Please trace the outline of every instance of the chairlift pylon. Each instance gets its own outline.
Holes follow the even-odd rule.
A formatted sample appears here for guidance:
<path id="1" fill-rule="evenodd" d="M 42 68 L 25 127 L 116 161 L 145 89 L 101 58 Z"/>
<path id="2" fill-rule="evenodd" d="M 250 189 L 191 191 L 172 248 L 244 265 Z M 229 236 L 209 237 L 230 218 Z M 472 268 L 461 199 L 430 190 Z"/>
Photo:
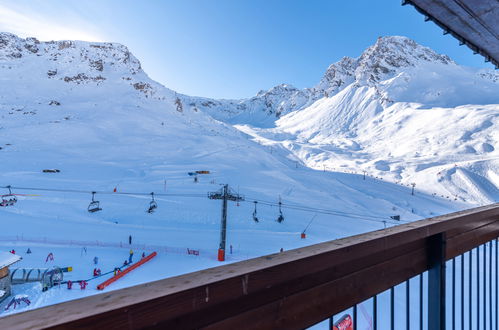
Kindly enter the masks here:
<path id="1" fill-rule="evenodd" d="M 279 215 L 277 219 L 278 224 L 279 223 L 282 223 L 284 220 L 284 218 L 281 207 L 282 203 L 281 201 L 281 197 L 279 195 L 279 204 L 278 202 L 279 208 Z"/>
<path id="2" fill-rule="evenodd" d="M 17 198 L 13 193 L 12 195 L 11 187 L 10 185 L 5 188 L 8 188 L 9 192 L 9 194 L 2 195 L 1 198 L 0 206 L 3 207 L 12 206 L 17 203 Z"/>
<path id="3" fill-rule="evenodd" d="M 252 216 L 254 221 L 257 223 L 259 222 L 259 220 L 257 216 L 257 203 L 259 202 L 255 201 L 254 202 L 254 210 Z"/>
<path id="4" fill-rule="evenodd" d="M 95 200 L 94 197 L 96 193 L 97 192 L 92 192 L 92 200 L 89 205 L 88 208 L 88 212 L 92 213 L 103 210 L 100 207 L 100 202 Z"/>
<path id="5" fill-rule="evenodd" d="M 147 211 L 147 213 L 153 213 L 158 206 L 157 203 L 154 198 L 154 194 L 152 191 L 151 194 L 152 199 L 149 205 L 149 207 Z"/>

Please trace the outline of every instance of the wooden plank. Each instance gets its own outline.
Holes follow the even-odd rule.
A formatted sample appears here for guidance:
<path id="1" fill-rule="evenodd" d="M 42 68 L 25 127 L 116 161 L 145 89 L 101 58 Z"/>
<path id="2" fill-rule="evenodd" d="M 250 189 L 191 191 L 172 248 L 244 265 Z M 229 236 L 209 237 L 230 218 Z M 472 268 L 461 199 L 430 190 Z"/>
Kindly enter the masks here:
<path id="1" fill-rule="evenodd" d="M 446 235 L 448 239 L 452 239 L 454 237 L 481 227 L 499 220 L 499 214 L 495 215 L 490 213 L 481 213 L 471 217 L 470 216 L 464 217 L 460 220 L 461 224 L 457 225 L 452 229 L 446 231 Z"/>
<path id="2" fill-rule="evenodd" d="M 499 218 L 497 220 L 486 225 L 480 227 L 447 240 L 447 253 L 447 261 L 474 248 L 489 241 L 499 237 Z"/>
<path id="3" fill-rule="evenodd" d="M 45 328 L 59 325 L 64 328 L 76 327 L 104 327 L 137 328 L 168 324 L 177 326 L 217 324 L 223 320 L 237 318 L 265 306 L 272 306 L 280 301 L 295 301 L 285 299 L 310 292 L 319 293 L 316 289 L 340 280 L 347 287 L 360 280 L 356 274 L 370 274 L 365 279 L 368 287 L 359 287 L 359 295 L 344 295 L 344 305 L 351 305 L 364 294 L 374 294 L 376 290 L 404 281 L 411 271 L 395 271 L 399 268 L 386 268 L 389 262 L 399 261 L 401 267 L 412 263 L 409 257 L 413 251 L 424 250 L 427 238 L 439 232 L 453 232 L 450 249 L 456 249 L 459 236 L 473 242 L 496 232 L 490 220 L 499 217 L 499 203 L 488 206 L 462 211 L 447 215 L 423 220 L 391 228 L 328 242 L 188 274 L 42 308 L 0 319 L 0 328 Z M 378 276 L 368 271 L 374 267 L 384 276 Z M 317 301 L 326 301 L 333 298 L 317 297 Z M 472 244 L 463 239 L 461 245 Z M 413 266 L 418 272 L 422 271 L 420 267 Z M 305 306 L 294 306 L 293 308 L 308 308 Z"/>
<path id="4" fill-rule="evenodd" d="M 270 302 L 281 297 L 283 291 L 289 294 L 319 285 L 332 279 L 341 277 L 363 268 L 362 264 L 366 265 L 367 261 L 356 264 L 344 264 L 328 266 L 327 260 L 320 259 L 315 261 L 316 264 L 321 263 L 323 270 L 319 272 L 315 271 L 311 276 L 308 269 L 306 275 L 301 277 L 294 277 L 291 265 L 283 269 L 275 269 L 268 271 L 246 275 L 238 278 L 234 281 L 227 281 L 216 283 L 207 287 L 201 287 L 178 295 L 157 299 L 141 306 L 128 306 L 127 311 L 128 316 L 127 320 L 133 319 L 134 325 L 149 326 L 162 320 L 166 311 L 175 321 L 175 327 L 180 326 L 176 323 L 183 319 L 185 315 L 181 314 L 191 305 L 202 306 L 211 310 L 209 312 L 205 310 L 198 315 L 192 315 L 197 311 L 193 308 L 187 316 L 187 321 L 196 323 L 189 326 L 198 327 L 216 321 L 221 318 L 228 317 L 237 311 L 233 310 L 237 307 L 239 312 L 256 307 L 260 304 Z M 375 265 L 390 259 L 395 256 L 402 257 L 414 250 L 424 248 L 424 242 L 413 242 L 392 250 L 373 255 L 369 263 Z M 209 293 L 209 299 L 214 303 L 211 307 L 206 304 L 207 289 Z M 95 324 L 96 320 L 89 319 L 84 322 L 83 326 Z M 117 315 L 113 313 L 106 317 L 106 322 Z M 246 281 L 246 295 L 241 287 L 244 281 Z M 155 307 L 157 305 L 164 306 L 159 313 Z M 238 298 L 238 305 L 233 305 L 234 298 Z M 178 302 L 188 302 L 187 306 Z M 112 322 L 117 325 L 118 320 Z M 219 306 L 225 303 L 224 308 Z M 143 324 L 144 320 L 148 324 Z M 174 325 L 169 323 L 169 327 Z"/>
<path id="5" fill-rule="evenodd" d="M 350 276 L 337 279 L 316 287 L 291 295 L 284 296 L 280 299 L 256 309 L 239 314 L 232 318 L 223 320 L 206 327 L 211 329 L 303 329 L 325 319 L 331 315 L 338 313 L 352 306 L 351 301 L 362 301 L 399 283 L 399 278 L 409 278 L 425 270 L 427 266 L 427 257 L 428 251 L 424 249 L 419 249 L 408 254 L 360 271 Z"/>

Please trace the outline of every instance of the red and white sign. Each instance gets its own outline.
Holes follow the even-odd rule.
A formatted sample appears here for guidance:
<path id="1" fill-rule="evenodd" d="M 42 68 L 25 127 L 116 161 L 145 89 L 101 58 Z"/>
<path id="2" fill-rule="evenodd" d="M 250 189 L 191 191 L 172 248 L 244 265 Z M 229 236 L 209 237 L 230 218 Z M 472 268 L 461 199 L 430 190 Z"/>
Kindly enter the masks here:
<path id="1" fill-rule="evenodd" d="M 346 315 L 345 315 L 338 321 L 334 324 L 332 330 L 353 330 L 353 322 L 352 317 L 348 314 Z"/>

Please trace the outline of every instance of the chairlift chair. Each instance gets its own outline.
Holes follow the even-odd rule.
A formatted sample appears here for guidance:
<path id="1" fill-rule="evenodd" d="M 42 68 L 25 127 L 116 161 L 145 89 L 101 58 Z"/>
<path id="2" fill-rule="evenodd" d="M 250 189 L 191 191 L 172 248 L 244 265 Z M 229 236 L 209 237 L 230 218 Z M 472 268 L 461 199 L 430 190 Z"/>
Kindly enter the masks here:
<path id="1" fill-rule="evenodd" d="M 280 213 L 277 219 L 278 224 L 279 223 L 281 223 L 285 220 L 284 219 L 283 215 L 281 211 L 279 211 Z"/>
<path id="2" fill-rule="evenodd" d="M 284 217 L 281 209 L 282 201 L 281 203 L 281 199 L 279 196 L 279 204 L 278 202 L 279 208 L 279 215 L 276 221 L 279 223 L 282 223 L 284 221 Z"/>
<path id="3" fill-rule="evenodd" d="M 17 203 L 17 198 L 11 191 L 11 186 L 7 186 L 8 190 L 9 190 L 9 194 L 3 195 L 2 194 L 1 199 L 0 206 L 3 207 L 12 206 Z"/>
<path id="4" fill-rule="evenodd" d="M 154 199 L 154 194 L 152 191 L 151 194 L 152 199 L 149 205 L 149 207 L 147 211 L 147 213 L 153 213 L 158 206 L 156 201 Z"/>
<path id="5" fill-rule="evenodd" d="M 252 215 L 254 221 L 257 223 L 259 222 L 259 220 L 257 216 L 257 203 L 259 202 L 255 201 L 254 200 L 254 204 L 255 206 L 254 211 Z"/>
<path id="6" fill-rule="evenodd" d="M 94 197 L 96 192 L 92 192 L 92 200 L 89 205 L 88 208 L 88 212 L 92 213 L 103 210 L 100 207 L 100 202 L 95 200 Z"/>

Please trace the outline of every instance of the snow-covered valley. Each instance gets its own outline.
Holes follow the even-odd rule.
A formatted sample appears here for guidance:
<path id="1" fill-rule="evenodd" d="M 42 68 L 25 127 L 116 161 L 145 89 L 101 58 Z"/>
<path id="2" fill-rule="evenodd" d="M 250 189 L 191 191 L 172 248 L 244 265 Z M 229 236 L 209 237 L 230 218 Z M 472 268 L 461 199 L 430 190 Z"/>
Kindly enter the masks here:
<path id="1" fill-rule="evenodd" d="M 460 67 L 449 59 L 402 37 L 384 37 L 357 59 L 345 58 L 329 67 L 319 85 L 302 91 L 284 84 L 245 100 L 215 100 L 179 94 L 151 80 L 127 48 L 117 44 L 68 41 L 40 42 L 0 32 L 0 188 L 7 195 L 9 185 L 19 201 L 13 206 L 0 208 L 2 251 L 16 250 L 24 259 L 14 267 L 73 266 L 74 272 L 66 274 L 66 279 L 89 278 L 94 267 L 92 259 L 98 255 L 103 272 L 120 265 L 128 256 L 130 234 L 137 255 L 157 249 L 159 256 L 105 290 L 112 290 L 218 265 L 217 257 L 220 223 L 220 201 L 208 199 L 208 193 L 222 189 L 220 184 L 227 184 L 246 201 L 229 204 L 228 240 L 227 263 L 382 228 L 499 200 L 499 130 L 499 73 Z M 42 294 L 36 284 L 18 287 L 19 292 L 28 292 L 34 302 L 28 309 L 99 293 L 95 279 L 85 291 L 55 287 Z M 94 190 L 103 210 L 92 214 L 86 211 Z M 146 213 L 153 191 L 159 207 L 155 213 Z M 285 220 L 278 224 L 280 197 Z M 45 263 L 47 253 L 54 252 L 55 262 Z M 187 255 L 187 248 L 201 251 L 199 256 Z M 0 305 L 0 316 L 27 308 L 5 311 Z M 207 171 L 211 173 L 188 176 L 188 172 Z M 43 169 L 59 169 L 59 173 L 44 173 Z M 416 193 L 411 195 L 411 182 L 416 184 Z M 259 223 L 252 219 L 256 207 Z M 401 221 L 389 218 L 399 214 Z M 299 235 L 306 229 L 306 240 Z"/>

